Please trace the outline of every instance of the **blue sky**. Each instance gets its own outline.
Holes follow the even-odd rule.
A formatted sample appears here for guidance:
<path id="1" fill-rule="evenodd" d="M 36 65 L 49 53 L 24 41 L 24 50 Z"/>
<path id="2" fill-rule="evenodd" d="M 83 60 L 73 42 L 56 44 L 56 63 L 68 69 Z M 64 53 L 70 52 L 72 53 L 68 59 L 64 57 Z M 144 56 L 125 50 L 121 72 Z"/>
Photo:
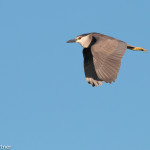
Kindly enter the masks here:
<path id="1" fill-rule="evenodd" d="M 150 66 L 150 53 L 146 53 L 127 50 L 122 60 L 122 65 L 116 82 L 112 84 L 104 84 L 101 87 L 95 88 L 86 83 L 83 67 L 82 47 L 78 44 L 67 44 L 66 41 L 82 33 L 97 32 L 112 36 L 122 40 L 132 45 L 143 47 L 150 51 L 149 41 L 150 29 L 149 9 L 150 1 L 130 0 L 123 1 L 117 0 L 91 0 L 78 0 L 74 1 L 66 0 L 61 1 L 41 0 L 27 0 L 23 1 L 17 0 L 0 0 L 0 145 L 11 145 L 13 150 L 25 150 L 34 149 L 39 150 L 43 149 L 56 150 L 150 150 Z"/>

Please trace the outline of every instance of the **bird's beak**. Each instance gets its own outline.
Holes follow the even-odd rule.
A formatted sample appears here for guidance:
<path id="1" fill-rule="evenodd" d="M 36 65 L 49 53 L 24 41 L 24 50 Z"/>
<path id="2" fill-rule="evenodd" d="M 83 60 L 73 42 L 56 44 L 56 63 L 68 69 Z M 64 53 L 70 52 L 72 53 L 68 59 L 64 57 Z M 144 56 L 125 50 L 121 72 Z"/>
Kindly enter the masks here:
<path id="1" fill-rule="evenodd" d="M 71 43 L 76 42 L 76 39 L 73 39 L 66 42 L 67 43 Z"/>

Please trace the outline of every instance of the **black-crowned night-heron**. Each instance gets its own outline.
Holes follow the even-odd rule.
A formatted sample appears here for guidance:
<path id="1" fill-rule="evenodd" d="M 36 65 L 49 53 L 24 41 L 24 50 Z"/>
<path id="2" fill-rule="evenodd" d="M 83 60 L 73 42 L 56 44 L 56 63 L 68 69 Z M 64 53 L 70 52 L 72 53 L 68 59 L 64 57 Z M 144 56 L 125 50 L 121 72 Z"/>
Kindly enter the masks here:
<path id="1" fill-rule="evenodd" d="M 88 34 L 83 34 L 76 37 L 75 39 L 67 41 L 67 43 L 71 43 L 73 42 L 80 43 L 83 48 L 84 64 L 84 69 L 87 82 L 93 86 L 103 85 L 102 84 L 103 81 L 107 83 L 115 82 L 115 80 L 117 77 L 118 73 L 120 69 L 121 64 L 121 60 L 127 48 L 128 49 L 129 49 L 137 51 L 146 51 L 146 50 L 140 47 L 136 47 L 129 45 L 126 43 L 120 40 L 98 33 L 86 33 Z"/>

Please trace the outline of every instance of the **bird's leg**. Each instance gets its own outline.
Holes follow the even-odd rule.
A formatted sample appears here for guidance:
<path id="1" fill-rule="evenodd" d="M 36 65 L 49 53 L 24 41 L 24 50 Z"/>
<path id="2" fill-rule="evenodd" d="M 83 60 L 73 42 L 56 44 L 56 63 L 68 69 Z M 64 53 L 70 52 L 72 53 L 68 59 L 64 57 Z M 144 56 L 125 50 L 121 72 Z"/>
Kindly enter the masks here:
<path id="1" fill-rule="evenodd" d="M 147 50 L 141 47 L 136 47 L 128 45 L 127 48 L 133 50 L 138 51 L 142 51 L 146 52 Z"/>
<path id="2" fill-rule="evenodd" d="M 141 47 L 136 47 L 131 50 L 139 51 L 142 51 L 146 52 L 147 50 Z"/>

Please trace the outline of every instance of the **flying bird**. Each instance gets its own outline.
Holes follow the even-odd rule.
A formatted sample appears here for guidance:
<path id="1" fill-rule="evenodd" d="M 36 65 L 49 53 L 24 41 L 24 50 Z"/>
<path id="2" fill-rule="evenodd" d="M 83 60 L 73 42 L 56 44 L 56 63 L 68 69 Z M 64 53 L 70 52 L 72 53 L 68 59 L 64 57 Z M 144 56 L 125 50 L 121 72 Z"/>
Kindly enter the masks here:
<path id="1" fill-rule="evenodd" d="M 83 48 L 84 66 L 84 70 L 87 82 L 93 86 L 99 87 L 98 86 L 98 85 L 102 85 L 103 82 L 110 83 L 115 82 L 116 79 L 121 65 L 121 60 L 127 48 L 128 49 L 129 49 L 137 51 L 146 51 L 146 49 L 139 47 L 132 46 L 127 44 L 127 43 L 109 36 L 103 34 L 92 32 L 94 33 L 89 33 L 80 35 L 78 36 L 74 39 L 67 41 L 67 43 L 71 43 L 73 42 L 80 43 Z"/>

